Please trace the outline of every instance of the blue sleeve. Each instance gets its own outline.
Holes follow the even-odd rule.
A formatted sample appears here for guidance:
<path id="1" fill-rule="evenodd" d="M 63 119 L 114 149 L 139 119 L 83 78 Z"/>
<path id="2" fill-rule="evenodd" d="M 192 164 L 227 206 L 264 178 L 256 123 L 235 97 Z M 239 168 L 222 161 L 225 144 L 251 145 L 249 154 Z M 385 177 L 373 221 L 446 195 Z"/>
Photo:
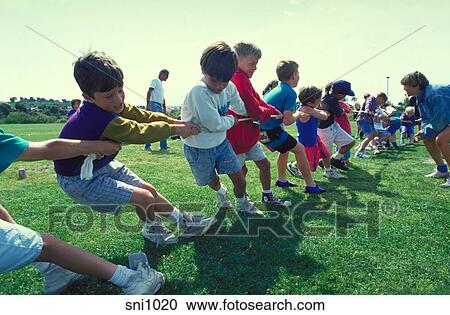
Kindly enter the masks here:
<path id="1" fill-rule="evenodd" d="M 422 119 L 422 133 L 425 138 L 429 138 L 432 137 L 443 130 L 450 125 L 450 98 L 445 98 L 447 97 L 441 95 L 437 95 L 425 100 L 426 103 L 419 107 L 420 112 Z"/>
<path id="2" fill-rule="evenodd" d="M 0 173 L 9 167 L 29 146 L 29 142 L 19 137 L 15 136 L 11 134 L 5 133 L 0 128 Z"/>
<path id="3" fill-rule="evenodd" d="M 297 96 L 294 90 L 292 90 L 288 95 L 286 101 L 286 102 L 284 105 L 284 111 L 288 111 L 295 112 L 297 107 L 296 100 L 297 100 Z"/>

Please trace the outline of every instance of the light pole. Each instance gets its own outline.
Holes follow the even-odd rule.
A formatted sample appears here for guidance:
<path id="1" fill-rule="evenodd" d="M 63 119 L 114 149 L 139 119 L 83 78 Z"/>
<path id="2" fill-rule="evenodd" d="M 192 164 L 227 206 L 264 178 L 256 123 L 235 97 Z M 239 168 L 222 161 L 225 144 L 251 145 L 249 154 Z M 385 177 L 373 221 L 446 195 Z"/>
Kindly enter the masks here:
<path id="1" fill-rule="evenodd" d="M 387 83 L 386 81 L 387 86 L 386 93 L 389 100 L 389 76 L 386 77 Z"/>

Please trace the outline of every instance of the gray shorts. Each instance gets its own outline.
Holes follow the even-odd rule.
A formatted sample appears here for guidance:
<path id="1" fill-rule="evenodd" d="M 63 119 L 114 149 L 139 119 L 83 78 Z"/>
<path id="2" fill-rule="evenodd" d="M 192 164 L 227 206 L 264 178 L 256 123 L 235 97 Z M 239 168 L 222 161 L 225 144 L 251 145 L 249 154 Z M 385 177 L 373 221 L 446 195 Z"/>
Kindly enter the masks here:
<path id="1" fill-rule="evenodd" d="M 247 152 L 236 155 L 239 160 L 242 166 L 244 165 L 245 161 L 249 160 L 252 161 L 259 161 L 265 159 L 266 157 L 264 153 L 259 144 L 260 143 L 257 143 Z"/>
<path id="2" fill-rule="evenodd" d="M 0 273 L 2 273 L 21 268 L 35 261 L 42 251 L 43 241 L 40 234 L 30 229 L 20 225 L 9 223 L 0 219 Z"/>
<path id="3" fill-rule="evenodd" d="M 121 206 L 130 202 L 134 187 L 141 187 L 144 182 L 134 173 L 127 168 L 121 163 L 114 160 L 107 165 L 95 171 L 91 180 L 81 180 L 79 176 L 65 176 L 57 175 L 57 180 L 61 188 L 71 197 L 80 204 L 89 206 L 93 209 L 102 212 L 106 212 L 115 213 L 120 210 Z"/>
<path id="4" fill-rule="evenodd" d="M 219 146 L 208 149 L 201 149 L 189 146 L 184 143 L 184 153 L 198 186 L 207 186 L 213 179 L 216 173 L 221 174 L 231 174 L 240 171 L 242 167 L 228 140 L 226 138 Z"/>

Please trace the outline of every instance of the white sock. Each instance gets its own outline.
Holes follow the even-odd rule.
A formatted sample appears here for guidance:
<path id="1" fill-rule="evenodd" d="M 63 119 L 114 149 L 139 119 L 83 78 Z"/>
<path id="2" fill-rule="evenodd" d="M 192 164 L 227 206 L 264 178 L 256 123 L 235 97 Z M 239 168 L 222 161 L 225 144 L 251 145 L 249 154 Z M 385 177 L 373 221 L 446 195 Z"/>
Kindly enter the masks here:
<path id="1" fill-rule="evenodd" d="M 333 156 L 333 158 L 338 159 L 342 159 L 343 155 L 343 154 L 338 151 L 339 152 L 336 152 Z"/>
<path id="2" fill-rule="evenodd" d="M 242 204 L 244 203 L 246 198 L 245 199 L 245 195 L 241 198 L 236 197 L 236 204 Z"/>
<path id="3" fill-rule="evenodd" d="M 122 287 L 126 286 L 129 282 L 134 273 L 134 271 L 121 265 L 118 265 L 112 277 L 108 281 L 120 287 Z"/>
<path id="4" fill-rule="evenodd" d="M 264 190 L 263 188 L 262 192 L 265 194 L 268 194 L 272 193 L 272 189 Z"/>
<path id="5" fill-rule="evenodd" d="M 180 221 L 181 215 L 180 211 L 175 207 L 174 208 L 172 212 L 168 218 L 171 222 L 176 224 L 177 223 Z"/>
<path id="6" fill-rule="evenodd" d="M 331 171 L 331 166 L 327 166 L 329 167 L 325 167 L 325 171 L 327 172 Z"/>
<path id="7" fill-rule="evenodd" d="M 222 195 L 225 195 L 227 191 L 225 186 L 221 185 L 219 189 L 220 190 L 215 191 L 218 193 Z"/>

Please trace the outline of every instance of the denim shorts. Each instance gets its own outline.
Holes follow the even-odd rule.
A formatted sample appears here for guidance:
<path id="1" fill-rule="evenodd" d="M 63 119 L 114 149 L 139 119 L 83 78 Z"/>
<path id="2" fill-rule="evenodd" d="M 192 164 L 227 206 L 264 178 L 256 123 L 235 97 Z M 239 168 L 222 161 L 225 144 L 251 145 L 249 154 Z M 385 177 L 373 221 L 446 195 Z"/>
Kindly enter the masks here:
<path id="1" fill-rule="evenodd" d="M 361 120 L 357 122 L 357 123 L 366 138 L 367 137 L 372 135 L 375 133 L 375 129 L 374 129 L 373 125 L 366 121 L 362 120 Z"/>
<path id="2" fill-rule="evenodd" d="M 0 273 L 2 273 L 21 268 L 35 261 L 42 251 L 43 245 L 43 241 L 40 234 L 30 229 L 20 225 L 9 223 L 0 219 Z"/>
<path id="3" fill-rule="evenodd" d="M 61 188 L 78 203 L 84 205 L 88 205 L 94 210 L 102 212 L 115 213 L 120 210 L 121 206 L 129 203 L 131 198 L 134 187 L 141 187 L 144 182 L 134 173 L 127 168 L 121 163 L 114 160 L 107 165 L 95 171 L 91 180 L 81 180 L 79 176 L 65 176 L 57 175 L 57 180 Z"/>
<path id="4" fill-rule="evenodd" d="M 391 135 L 394 135 L 397 131 L 398 130 L 400 129 L 400 121 L 394 121 L 393 123 L 392 121 L 388 128 L 384 129 Z"/>
<path id="5" fill-rule="evenodd" d="M 259 144 L 260 143 L 257 143 L 247 152 L 236 155 L 239 160 L 242 166 L 244 165 L 246 160 L 255 161 L 259 161 L 265 159 L 266 157 L 264 153 Z"/>
<path id="6" fill-rule="evenodd" d="M 402 125 L 400 129 L 401 131 L 401 133 L 407 133 L 409 135 L 414 134 L 414 125 Z"/>
<path id="7" fill-rule="evenodd" d="M 197 185 L 202 186 L 208 185 L 213 179 L 217 172 L 219 174 L 232 174 L 241 170 L 242 166 L 234 151 L 233 150 L 231 145 L 226 138 L 219 146 L 208 149 L 201 149 L 189 146 L 184 143 L 184 154 L 189 164 Z"/>

